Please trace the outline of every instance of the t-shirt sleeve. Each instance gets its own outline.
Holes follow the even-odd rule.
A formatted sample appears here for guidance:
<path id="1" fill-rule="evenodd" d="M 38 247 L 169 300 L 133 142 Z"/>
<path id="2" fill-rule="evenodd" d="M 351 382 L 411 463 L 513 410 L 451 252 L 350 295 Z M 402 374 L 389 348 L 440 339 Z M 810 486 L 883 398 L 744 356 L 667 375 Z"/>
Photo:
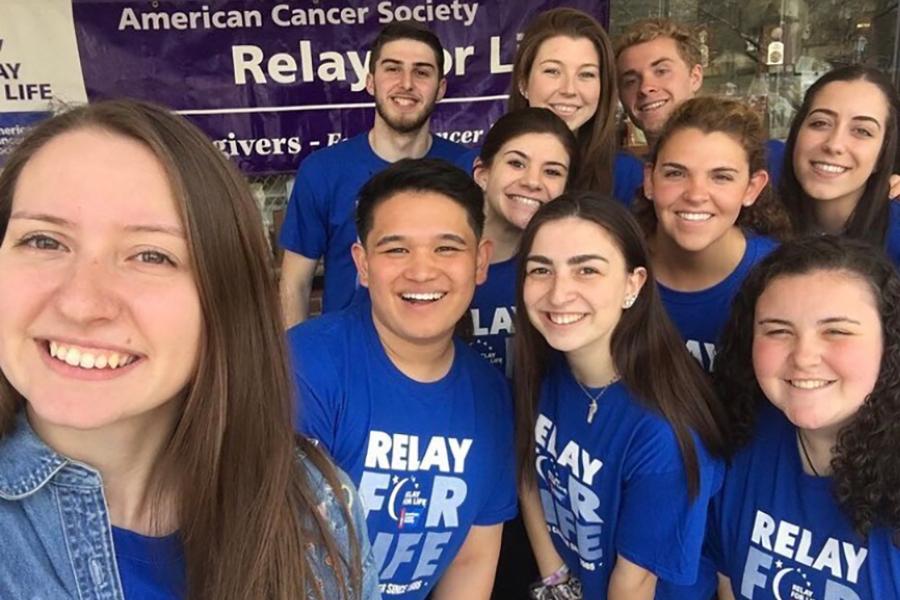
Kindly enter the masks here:
<path id="1" fill-rule="evenodd" d="M 285 217 L 279 236 L 279 244 L 286 250 L 313 259 L 319 259 L 324 253 L 327 246 L 329 219 L 329 191 L 321 167 L 317 167 L 315 158 L 311 155 L 299 167 L 287 206 Z"/>
<path id="2" fill-rule="evenodd" d="M 699 493 L 693 500 L 689 498 L 686 477 L 679 449 L 673 432 L 665 425 L 658 425 L 654 432 L 636 443 L 633 468 L 624 485 L 621 512 L 617 526 L 616 541 L 617 552 L 632 562 L 649 570 L 666 582 L 678 585 L 690 585 L 696 582 L 707 520 L 710 498 L 720 488 L 723 474 L 721 462 L 709 458 L 695 437 L 700 470 L 701 483 Z"/>
<path id="3" fill-rule="evenodd" d="M 504 380 L 497 385 L 502 397 L 496 425 L 497 432 L 494 436 L 495 475 L 492 479 L 496 486 L 488 492 L 485 504 L 475 521 L 476 525 L 492 525 L 510 520 L 516 516 L 518 509 L 516 483 L 514 445 L 512 403 L 507 382 Z M 497 380 L 503 379 L 497 373 Z"/>
<path id="4" fill-rule="evenodd" d="M 295 412 L 295 427 L 297 431 L 323 444 L 332 454 L 335 450 L 336 434 L 336 419 L 337 411 L 332 402 L 327 396 L 316 392 L 314 386 L 310 385 L 304 378 L 298 377 L 297 385 L 298 395 L 297 406 Z"/>

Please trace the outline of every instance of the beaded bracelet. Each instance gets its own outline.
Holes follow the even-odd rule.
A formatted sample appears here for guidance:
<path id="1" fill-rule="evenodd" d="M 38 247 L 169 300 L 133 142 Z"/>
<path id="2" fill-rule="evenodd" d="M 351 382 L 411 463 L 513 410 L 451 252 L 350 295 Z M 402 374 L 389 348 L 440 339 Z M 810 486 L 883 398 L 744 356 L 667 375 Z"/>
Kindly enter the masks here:
<path id="1" fill-rule="evenodd" d="M 567 579 L 570 571 L 566 564 L 564 562 L 559 568 L 548 576 L 542 579 L 541 582 L 544 586 L 550 587 L 561 583 Z"/>

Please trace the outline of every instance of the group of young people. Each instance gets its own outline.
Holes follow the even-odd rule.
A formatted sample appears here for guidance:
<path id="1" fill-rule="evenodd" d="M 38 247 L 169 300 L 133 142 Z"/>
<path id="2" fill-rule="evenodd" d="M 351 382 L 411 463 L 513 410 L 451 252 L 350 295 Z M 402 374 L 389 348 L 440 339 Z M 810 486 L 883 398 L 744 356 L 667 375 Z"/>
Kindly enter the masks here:
<path id="1" fill-rule="evenodd" d="M 161 108 L 134 101 L 103 102 L 69 111 L 38 126 L 19 144 L 0 176 L 0 520 L 6 538 L 0 553 L 0 597 L 145 598 L 505 598 L 900 599 L 900 278 L 900 217 L 891 186 L 897 165 L 898 94 L 883 73 L 857 65 L 834 70 L 809 87 L 785 143 L 767 140 L 760 116 L 737 100 L 694 96 L 703 83 L 698 46 L 689 30 L 666 19 L 635 22 L 614 47 L 602 27 L 586 13 L 564 7 L 541 14 L 526 28 L 515 58 L 508 109 L 473 151 L 429 134 L 429 115 L 446 90 L 440 41 L 415 22 L 388 25 L 371 48 L 367 86 L 377 109 L 369 132 L 314 153 L 300 165 L 282 233 L 281 303 L 258 212 L 240 174 L 193 125 Z M 650 142 L 650 154 L 641 161 L 615 147 L 615 109 L 619 101 Z M 309 295 L 317 261 L 325 257 L 324 315 L 309 320 Z"/>

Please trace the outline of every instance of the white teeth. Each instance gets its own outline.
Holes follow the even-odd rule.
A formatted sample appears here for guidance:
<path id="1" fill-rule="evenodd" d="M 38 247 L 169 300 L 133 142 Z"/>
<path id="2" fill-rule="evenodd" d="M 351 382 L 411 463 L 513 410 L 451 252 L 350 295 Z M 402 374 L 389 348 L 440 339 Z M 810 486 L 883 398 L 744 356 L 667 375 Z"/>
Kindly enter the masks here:
<path id="1" fill-rule="evenodd" d="M 402 298 L 406 300 L 421 301 L 435 301 L 440 299 L 446 294 L 442 292 L 435 292 L 433 293 L 406 293 L 402 294 Z"/>
<path id="2" fill-rule="evenodd" d="M 665 104 L 667 100 L 662 100 L 653 102 L 640 107 L 640 111 L 650 111 L 655 110 Z"/>
<path id="3" fill-rule="evenodd" d="M 65 346 L 54 341 L 49 341 L 49 354 L 54 358 L 71 366 L 75 366 L 85 369 L 102 369 L 107 368 L 114 369 L 126 366 L 136 360 L 136 356 L 111 352 L 103 353 Z"/>
<path id="4" fill-rule="evenodd" d="M 805 379 L 801 380 L 795 379 L 793 380 L 789 380 L 790 385 L 797 388 L 810 390 L 813 389 L 817 389 L 825 386 L 831 383 L 829 380 L 813 379 Z"/>
<path id="5" fill-rule="evenodd" d="M 411 106 L 415 104 L 415 100 L 407 98 L 398 97 L 394 97 L 393 99 L 395 103 L 405 107 Z"/>
<path id="6" fill-rule="evenodd" d="M 513 200 L 527 205 L 531 207 L 539 207 L 542 203 L 541 201 L 531 198 L 523 196 L 517 195 L 509 195 L 508 197 Z"/>
<path id="7" fill-rule="evenodd" d="M 581 320 L 586 315 L 583 313 L 548 313 L 548 318 L 554 323 L 560 325 L 567 325 Z"/>
<path id="8" fill-rule="evenodd" d="M 682 219 L 689 221 L 706 221 L 712 217 L 712 213 L 696 212 L 676 212 L 677 216 Z"/>
<path id="9" fill-rule="evenodd" d="M 577 106 L 561 104 L 552 104 L 551 107 L 553 111 L 559 114 L 570 115 L 577 111 Z"/>
<path id="10" fill-rule="evenodd" d="M 838 174 L 842 173 L 848 170 L 848 168 L 841 166 L 828 163 L 820 162 L 813 162 L 812 165 L 818 170 L 823 171 L 827 173 Z"/>

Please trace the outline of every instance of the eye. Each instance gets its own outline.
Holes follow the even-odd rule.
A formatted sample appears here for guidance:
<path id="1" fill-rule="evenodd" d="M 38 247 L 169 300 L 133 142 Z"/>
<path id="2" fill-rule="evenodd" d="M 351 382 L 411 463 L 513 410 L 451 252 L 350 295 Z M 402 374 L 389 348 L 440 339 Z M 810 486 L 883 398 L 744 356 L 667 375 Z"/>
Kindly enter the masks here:
<path id="1" fill-rule="evenodd" d="M 431 73 L 432 72 L 426 69 L 417 69 L 415 72 L 416 75 L 421 78 L 426 78 L 430 77 Z"/>
<path id="2" fill-rule="evenodd" d="M 555 76 L 559 74 L 560 72 L 559 68 L 555 67 L 545 67 L 542 71 L 542 73 L 549 75 Z"/>
<path id="3" fill-rule="evenodd" d="M 454 246 L 448 246 L 441 246 L 437 247 L 435 251 L 442 254 L 448 254 L 460 252 L 464 249 Z"/>
<path id="4" fill-rule="evenodd" d="M 684 171 L 680 169 L 667 168 L 662 170 L 662 176 L 667 179 L 676 179 L 681 177 L 684 175 Z"/>
<path id="5" fill-rule="evenodd" d="M 525 168 L 527 166 L 523 160 L 516 158 L 512 158 L 507 160 L 507 164 L 514 168 L 519 169 Z"/>
<path id="6" fill-rule="evenodd" d="M 49 235 L 36 233 L 25 236 L 17 242 L 16 246 L 26 246 L 37 250 L 52 251 L 65 249 L 64 245 Z"/>
<path id="7" fill-rule="evenodd" d="M 655 69 L 654 73 L 658 76 L 663 76 L 667 75 L 670 71 L 670 69 L 662 67 Z"/>
<path id="8" fill-rule="evenodd" d="M 729 183 L 734 181 L 734 177 L 732 174 L 724 173 L 713 173 L 713 180 L 720 183 Z"/>
<path id="9" fill-rule="evenodd" d="M 408 253 L 407 249 L 403 247 L 390 247 L 383 250 L 382 253 L 385 254 L 400 255 Z"/>
<path id="10" fill-rule="evenodd" d="M 554 178 L 564 177 L 565 173 L 561 169 L 553 168 L 548 168 L 544 170 L 546 176 Z"/>
<path id="11" fill-rule="evenodd" d="M 536 266 L 531 268 L 526 272 L 526 276 L 532 277 L 536 277 L 545 276 L 550 274 L 550 269 L 544 266 Z"/>
<path id="12" fill-rule="evenodd" d="M 837 328 L 828 328 L 824 333 L 829 336 L 849 336 L 854 334 L 848 330 Z"/>
<path id="13" fill-rule="evenodd" d="M 595 79 L 598 77 L 598 73 L 597 73 L 593 71 L 584 71 L 578 74 L 583 79 Z"/>
<path id="14" fill-rule="evenodd" d="M 807 126 L 812 129 L 823 129 L 829 126 L 831 124 L 827 120 L 819 118 L 813 118 L 807 122 Z"/>
<path id="15" fill-rule="evenodd" d="M 150 265 L 160 265 L 177 266 L 174 260 L 164 253 L 156 250 L 146 250 L 136 254 L 134 258 L 138 260 L 139 262 Z"/>
<path id="16" fill-rule="evenodd" d="M 637 82 L 637 78 L 633 76 L 628 76 L 623 78 L 622 79 L 620 85 L 623 87 L 630 87 L 634 86 Z"/>
<path id="17" fill-rule="evenodd" d="M 596 267 L 584 265 L 578 269 L 578 274 L 584 276 L 600 275 L 600 272 Z"/>
<path id="18" fill-rule="evenodd" d="M 763 335 L 767 337 L 776 338 L 788 337 L 791 333 L 789 329 L 785 328 L 774 328 L 763 330 Z"/>
<path id="19" fill-rule="evenodd" d="M 867 138 L 871 138 L 875 137 L 873 132 L 863 127 L 855 128 L 855 133 L 860 136 Z"/>

